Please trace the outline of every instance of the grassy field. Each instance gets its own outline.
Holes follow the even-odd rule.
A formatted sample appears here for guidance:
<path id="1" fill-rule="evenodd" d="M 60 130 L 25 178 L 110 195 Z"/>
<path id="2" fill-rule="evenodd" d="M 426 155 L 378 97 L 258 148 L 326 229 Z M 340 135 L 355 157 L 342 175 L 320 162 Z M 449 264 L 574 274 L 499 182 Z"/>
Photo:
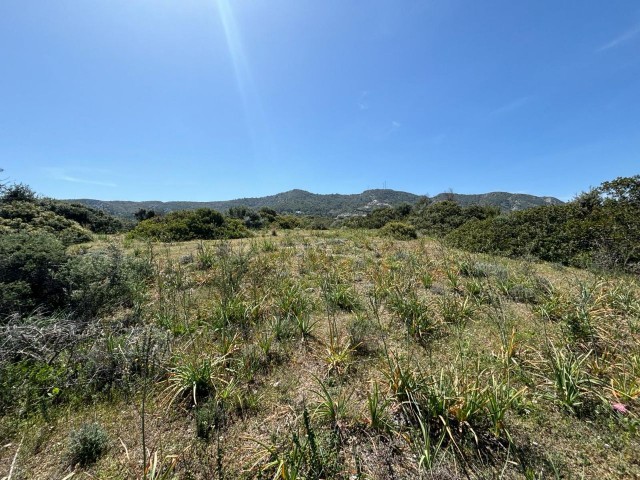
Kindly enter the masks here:
<path id="1" fill-rule="evenodd" d="M 640 478 L 640 287 L 637 278 L 595 274 L 551 264 L 511 260 L 450 250 L 434 240 L 395 241 L 364 231 L 284 232 L 246 240 L 152 244 L 139 243 L 106 236 L 89 247 L 98 251 L 114 244 L 149 265 L 152 273 L 137 302 L 97 325 L 82 346 L 95 364 L 101 387 L 84 396 L 81 391 L 36 413 L 5 415 L 0 421 L 0 474 L 12 478 L 150 478 L 410 479 L 419 478 Z M 67 365 L 76 357 L 65 352 Z"/>

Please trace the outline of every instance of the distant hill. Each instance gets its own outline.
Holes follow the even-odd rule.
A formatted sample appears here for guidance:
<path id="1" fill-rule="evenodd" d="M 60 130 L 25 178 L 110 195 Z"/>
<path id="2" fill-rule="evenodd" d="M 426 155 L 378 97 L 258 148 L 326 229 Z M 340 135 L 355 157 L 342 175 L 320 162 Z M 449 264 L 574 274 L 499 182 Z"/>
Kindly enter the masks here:
<path id="1" fill-rule="evenodd" d="M 513 211 L 522 210 L 542 205 L 557 205 L 565 203 L 554 197 L 542 197 L 525 194 L 516 194 L 505 192 L 491 192 L 484 194 L 467 194 L 441 193 L 432 198 L 435 202 L 451 199 L 462 206 L 476 205 L 489 206 L 497 206 L 503 211 Z"/>
<path id="2" fill-rule="evenodd" d="M 387 189 L 367 190 L 359 194 L 315 194 L 303 190 L 296 189 L 270 196 L 252 198 L 244 198 L 226 201 L 197 202 L 179 201 L 162 202 L 158 201 L 106 201 L 87 199 L 75 199 L 70 201 L 86 205 L 120 217 L 130 218 L 141 208 L 163 213 L 179 210 L 202 208 L 212 208 L 225 213 L 231 207 L 244 206 L 257 210 L 264 207 L 269 207 L 280 213 L 298 214 L 337 217 L 341 215 L 362 214 L 382 206 L 393 206 L 403 203 L 415 204 L 421 196 L 415 194 Z M 540 197 L 523 194 L 515 194 L 504 192 L 493 192 L 484 194 L 472 195 L 442 193 L 434 197 L 433 201 L 442 201 L 450 198 L 462 205 L 495 205 L 506 211 L 520 210 L 546 204 L 562 204 L 561 200 L 551 197 Z"/>

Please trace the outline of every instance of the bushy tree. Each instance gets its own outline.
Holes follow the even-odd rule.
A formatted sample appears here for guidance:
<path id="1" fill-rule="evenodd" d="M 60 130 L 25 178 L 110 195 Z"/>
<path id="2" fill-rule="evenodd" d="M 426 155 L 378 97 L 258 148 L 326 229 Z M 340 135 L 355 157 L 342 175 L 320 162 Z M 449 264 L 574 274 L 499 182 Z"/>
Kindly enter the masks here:
<path id="1" fill-rule="evenodd" d="M 242 220 L 249 214 L 250 210 L 248 207 L 244 206 L 240 205 L 242 206 L 238 206 L 230 207 L 227 213 L 227 214 L 230 218 L 234 218 Z"/>
<path id="2" fill-rule="evenodd" d="M 277 212 L 274 209 L 266 207 L 262 207 L 258 212 L 260 216 L 265 222 L 269 224 L 274 222 L 278 216 Z"/>
<path id="3" fill-rule="evenodd" d="M 193 211 L 185 210 L 170 213 L 161 217 L 154 217 L 140 222 L 128 235 L 133 238 L 143 238 L 164 241 L 182 241 L 198 239 L 209 239 L 238 238 L 250 236 L 250 232 L 246 228 L 243 222 L 237 219 L 226 218 L 217 211 L 206 208 L 202 208 Z"/>
<path id="4" fill-rule="evenodd" d="M 2 195 L 0 198 L 0 203 L 10 203 L 18 201 L 27 202 L 35 202 L 37 199 L 35 192 L 28 186 L 24 184 L 13 184 L 12 186 L 6 187 L 2 189 Z"/>
<path id="5" fill-rule="evenodd" d="M 134 212 L 134 217 L 136 220 L 141 221 L 149 219 L 154 217 L 158 214 L 153 210 L 149 210 L 142 208 L 135 213 Z"/>
<path id="6" fill-rule="evenodd" d="M 230 218 L 235 219 L 241 220 L 247 228 L 254 229 L 259 229 L 264 225 L 265 221 L 260 213 L 256 212 L 245 206 L 236 206 L 229 208 L 227 214 Z"/>
<path id="7" fill-rule="evenodd" d="M 640 207 L 640 175 L 636 175 L 632 177 L 619 177 L 611 181 L 604 181 L 597 190 L 598 193 L 603 196 L 605 202 L 609 201 L 618 203 L 627 204 L 636 207 Z"/>

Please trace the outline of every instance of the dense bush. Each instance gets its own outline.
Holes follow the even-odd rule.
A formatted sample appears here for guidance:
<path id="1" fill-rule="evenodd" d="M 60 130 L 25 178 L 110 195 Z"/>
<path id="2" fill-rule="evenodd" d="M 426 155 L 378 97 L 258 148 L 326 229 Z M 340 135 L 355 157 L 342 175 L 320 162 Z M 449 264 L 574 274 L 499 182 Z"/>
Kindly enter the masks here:
<path id="1" fill-rule="evenodd" d="M 24 416 L 36 413 L 48 414 L 52 407 L 75 401 L 83 401 L 101 394 L 110 395 L 116 391 L 126 393 L 131 391 L 143 374 L 150 378 L 158 378 L 165 373 L 163 367 L 171 353 L 169 349 L 170 333 L 152 327 L 128 326 L 118 319 L 93 321 L 64 314 L 47 315 L 37 312 L 31 315 L 11 315 L 0 328 L 0 416 L 13 412 Z"/>
<path id="2" fill-rule="evenodd" d="M 412 207 L 408 204 L 404 203 L 395 207 L 383 207 L 375 209 L 365 216 L 359 217 L 352 217 L 346 221 L 346 225 L 351 227 L 358 228 L 378 229 L 392 221 L 400 221 L 405 219 L 412 211 Z"/>
<path id="3" fill-rule="evenodd" d="M 203 208 L 191 211 L 178 211 L 159 217 L 157 216 L 140 222 L 129 234 L 131 238 L 142 238 L 163 241 L 184 241 L 196 239 L 223 239 L 248 237 L 250 233 L 242 221 L 238 219 L 226 218 L 218 212 L 211 209 Z"/>
<path id="4" fill-rule="evenodd" d="M 447 240 L 451 245 L 473 251 L 513 256 L 533 256 L 543 260 L 579 266 L 595 267 L 608 269 L 621 268 L 630 271 L 638 271 L 640 262 L 640 175 L 603 183 L 601 187 L 581 195 L 568 204 L 557 206 L 542 206 L 501 216 L 468 222 L 449 234 Z"/>
<path id="5" fill-rule="evenodd" d="M 49 199 L 44 199 L 39 203 L 45 208 L 65 218 L 76 222 L 85 228 L 95 233 L 111 234 L 119 232 L 124 229 L 124 225 L 122 221 L 100 210 L 95 209 L 76 203 L 71 203 Z"/>
<path id="6" fill-rule="evenodd" d="M 5 189 L 0 196 L 0 231 L 8 232 L 15 231 L 26 231 L 30 232 L 41 230 L 58 235 L 67 244 L 86 242 L 91 239 L 91 232 L 98 233 L 115 233 L 124 229 L 124 225 L 121 221 L 98 210 L 81 205 L 50 199 L 40 199 L 28 186 L 17 184 Z"/>
<path id="7" fill-rule="evenodd" d="M 50 312 L 61 310 L 71 311 L 75 315 L 90 318 L 121 306 L 131 306 L 139 286 L 150 275 L 150 265 L 143 259 L 125 258 L 116 247 L 101 250 L 71 254 L 67 253 L 63 243 L 51 233 L 17 233 L 0 236 L 0 324 L 3 317 L 16 312 L 29 312 L 37 308 Z"/>
<path id="8" fill-rule="evenodd" d="M 480 220 L 496 217 L 500 213 L 497 207 L 484 206 L 472 205 L 474 206 L 463 207 L 452 201 L 447 200 L 441 202 L 431 203 L 420 208 L 416 208 L 410 218 L 410 222 L 419 230 L 431 235 L 438 236 L 443 236 L 465 224 L 473 220 Z"/>
<path id="9" fill-rule="evenodd" d="M 559 262 L 573 257 L 579 246 L 575 244 L 581 235 L 570 235 L 567 227 L 571 218 L 571 211 L 569 207 L 563 206 L 544 206 L 489 219 L 471 221 L 461 226 L 455 231 L 449 234 L 448 241 L 454 246 L 473 251 L 502 254 L 508 256 L 533 256 L 551 261 Z"/>
<path id="10" fill-rule="evenodd" d="M 0 197 L 0 203 L 10 203 L 18 201 L 31 202 L 37 202 L 37 197 L 35 193 L 31 188 L 26 185 L 22 184 L 15 184 L 11 186 L 6 188 L 3 186 L 2 190 L 2 194 Z"/>
<path id="11" fill-rule="evenodd" d="M 388 222 L 380 231 L 380 233 L 385 236 L 389 236 L 395 239 L 400 240 L 408 240 L 417 238 L 416 228 L 411 225 L 401 222 Z"/>
<path id="12" fill-rule="evenodd" d="M 474 206 L 463 207 L 450 200 L 432 203 L 425 197 L 413 207 L 407 204 L 402 204 L 395 207 L 389 207 L 377 208 L 364 217 L 353 217 L 344 222 L 349 227 L 379 229 L 392 222 L 401 222 L 412 225 L 416 229 L 430 235 L 441 237 L 472 220 L 492 218 L 498 215 L 500 210 L 496 207 L 472 205 Z"/>
<path id="13" fill-rule="evenodd" d="M 134 212 L 134 217 L 137 221 L 141 221 L 149 219 L 154 217 L 158 215 L 157 214 L 154 210 L 149 210 L 142 208 L 135 213 Z"/>
<path id="14" fill-rule="evenodd" d="M 275 223 L 281 228 L 287 230 L 301 227 L 302 223 L 297 217 L 290 215 L 283 215 L 277 217 Z"/>
<path id="15" fill-rule="evenodd" d="M 66 295 L 66 308 L 75 315 L 84 318 L 93 318 L 101 314 L 111 312 L 119 308 L 133 306 L 146 280 L 151 274 L 151 266 L 145 258 L 126 257 L 115 245 L 103 250 L 97 250 L 71 256 L 67 260 L 64 266 L 60 270 L 58 277 L 63 283 Z"/>
<path id="16" fill-rule="evenodd" d="M 30 234 L 39 233 L 46 233 L 53 234 L 66 245 L 90 241 L 92 236 L 90 231 L 82 227 L 76 222 L 45 208 L 37 202 L 31 201 L 18 200 L 11 202 L 0 202 L 0 232 L 7 234 L 18 232 L 22 232 Z"/>
<path id="17" fill-rule="evenodd" d="M 48 311 L 64 306 L 65 296 L 64 286 L 57 276 L 58 272 L 67 259 L 63 243 L 53 235 L 48 233 L 15 233 L 0 236 L 0 317 L 19 311 L 28 311 L 43 305 Z"/>

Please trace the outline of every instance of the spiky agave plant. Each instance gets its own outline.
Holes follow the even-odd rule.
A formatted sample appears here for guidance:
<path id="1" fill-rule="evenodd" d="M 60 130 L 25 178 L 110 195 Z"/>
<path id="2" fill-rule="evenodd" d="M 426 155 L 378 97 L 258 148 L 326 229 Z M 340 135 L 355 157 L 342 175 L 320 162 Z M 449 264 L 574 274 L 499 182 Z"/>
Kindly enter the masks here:
<path id="1" fill-rule="evenodd" d="M 197 405 L 199 400 L 216 394 L 216 382 L 224 382 L 222 375 L 226 358 L 225 356 L 220 356 L 213 359 L 207 358 L 203 360 L 195 360 L 187 361 L 169 369 L 168 385 L 164 390 L 168 406 L 182 399 L 188 398 L 193 405 Z"/>
<path id="2" fill-rule="evenodd" d="M 550 370 L 550 380 L 555 389 L 555 396 L 557 400 L 565 410 L 575 415 L 579 414 L 593 381 L 583 367 L 583 365 L 591 355 L 591 351 L 585 353 L 581 355 L 576 355 L 570 351 L 566 353 L 552 346 L 548 359 Z"/>
<path id="3" fill-rule="evenodd" d="M 371 391 L 367 393 L 367 408 L 368 416 L 367 421 L 369 424 L 370 428 L 378 432 L 387 432 L 390 428 L 390 420 L 387 412 L 387 408 L 389 405 L 389 400 L 383 398 L 379 390 L 378 382 L 374 382 Z"/>
<path id="4" fill-rule="evenodd" d="M 345 419 L 347 411 L 348 402 L 351 396 L 341 393 L 336 396 L 332 395 L 323 381 L 319 378 L 314 376 L 314 378 L 318 384 L 319 388 L 311 391 L 316 394 L 320 400 L 314 410 L 313 415 L 319 419 L 327 422 L 336 427 L 340 421 Z"/>

